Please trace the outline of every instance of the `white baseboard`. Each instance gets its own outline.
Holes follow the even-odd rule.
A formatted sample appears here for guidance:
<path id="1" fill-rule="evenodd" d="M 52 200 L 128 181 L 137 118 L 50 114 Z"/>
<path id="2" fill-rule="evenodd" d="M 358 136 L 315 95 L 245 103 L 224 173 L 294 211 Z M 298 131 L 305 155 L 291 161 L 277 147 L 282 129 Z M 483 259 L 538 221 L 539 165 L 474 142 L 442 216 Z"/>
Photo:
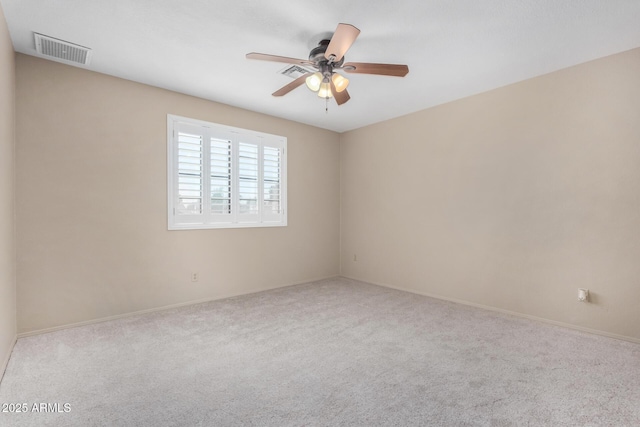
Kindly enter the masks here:
<path id="1" fill-rule="evenodd" d="M 215 297 L 196 300 L 147 309 L 84 321 L 31 331 L 23 332 L 16 335 L 18 339 L 26 337 L 48 333 L 71 328 L 89 325 L 135 316 L 157 312 L 187 306 L 205 303 L 239 296 L 246 295 L 309 283 L 336 278 L 341 276 L 335 275 L 307 280 L 301 282 L 291 283 L 252 290 L 245 292 L 233 292 Z"/>
<path id="2" fill-rule="evenodd" d="M 534 316 L 490 306 L 475 303 L 463 300 L 456 299 L 428 293 L 413 289 L 405 288 L 387 284 L 374 282 L 344 275 L 340 276 L 355 281 L 376 285 L 437 299 L 474 307 L 500 313 L 554 325 L 584 332 L 635 343 L 640 344 L 640 339 L 633 337 L 625 336 L 594 329 L 587 328 L 572 324 Z"/>
<path id="3" fill-rule="evenodd" d="M 14 336 L 13 341 L 9 347 L 7 353 L 2 361 L 0 365 L 0 384 L 2 380 L 7 367 L 14 347 L 17 341 L 17 336 Z"/>

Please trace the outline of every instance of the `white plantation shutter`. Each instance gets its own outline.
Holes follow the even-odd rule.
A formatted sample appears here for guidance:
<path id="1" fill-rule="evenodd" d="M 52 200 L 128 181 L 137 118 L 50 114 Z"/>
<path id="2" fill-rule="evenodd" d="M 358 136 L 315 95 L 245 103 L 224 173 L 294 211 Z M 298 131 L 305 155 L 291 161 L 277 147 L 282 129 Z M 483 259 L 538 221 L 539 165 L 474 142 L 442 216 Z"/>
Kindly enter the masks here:
<path id="1" fill-rule="evenodd" d="M 223 139 L 212 137 L 210 139 L 210 162 L 209 166 L 210 174 L 210 208 L 212 216 L 217 216 L 219 220 L 231 221 L 232 217 L 232 181 L 233 177 L 232 170 L 232 143 L 230 139 Z"/>
<path id="2" fill-rule="evenodd" d="M 286 138 L 277 136 L 169 115 L 168 120 L 168 171 L 169 229 L 281 226 L 287 225 L 286 206 Z"/>
<path id="3" fill-rule="evenodd" d="M 254 222 L 258 220 L 259 208 L 259 147 L 258 143 L 239 142 L 238 147 L 238 221 L 243 222 Z"/>
<path id="4" fill-rule="evenodd" d="M 263 154 L 262 158 L 263 166 L 263 180 L 262 185 L 263 189 L 262 212 L 262 216 L 263 222 L 272 222 L 277 223 L 283 221 L 284 209 L 284 190 L 283 185 L 284 181 L 284 168 L 283 164 L 284 150 L 284 146 L 275 141 L 266 141 L 263 147 Z"/>
<path id="5" fill-rule="evenodd" d="M 175 214 L 181 218 L 181 222 L 195 223 L 202 222 L 203 208 L 204 183 L 203 176 L 203 155 L 204 147 L 202 135 L 198 134 L 198 129 L 191 129 L 184 127 L 177 131 L 177 154 L 176 158 L 177 176 L 177 181 L 175 187 L 177 193 L 177 197 L 175 209 Z"/>

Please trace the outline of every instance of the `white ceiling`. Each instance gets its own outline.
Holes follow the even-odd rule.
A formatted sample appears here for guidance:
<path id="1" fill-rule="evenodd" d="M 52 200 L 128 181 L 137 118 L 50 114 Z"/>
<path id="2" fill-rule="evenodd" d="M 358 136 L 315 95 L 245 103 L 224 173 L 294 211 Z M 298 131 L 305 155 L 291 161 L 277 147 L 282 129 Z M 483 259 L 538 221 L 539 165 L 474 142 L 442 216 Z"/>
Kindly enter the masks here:
<path id="1" fill-rule="evenodd" d="M 93 48 L 93 58 L 87 69 L 163 88 L 340 132 L 357 128 L 605 56 L 640 46 L 640 0 L 341 0 L 312 1 L 308 0 L 236 0 L 1 0 L 15 51 L 36 56 L 33 31 Z M 285 64 L 247 60 L 245 53 L 258 52 L 305 59 L 321 34 L 334 31 L 339 22 L 351 23 L 361 30 L 360 36 L 345 56 L 347 61 L 409 64 L 410 73 L 404 78 L 349 74 L 351 101 L 339 107 L 332 101 L 326 114 L 324 101 L 303 86 L 278 99 L 270 94 L 292 80 L 277 73 Z"/>

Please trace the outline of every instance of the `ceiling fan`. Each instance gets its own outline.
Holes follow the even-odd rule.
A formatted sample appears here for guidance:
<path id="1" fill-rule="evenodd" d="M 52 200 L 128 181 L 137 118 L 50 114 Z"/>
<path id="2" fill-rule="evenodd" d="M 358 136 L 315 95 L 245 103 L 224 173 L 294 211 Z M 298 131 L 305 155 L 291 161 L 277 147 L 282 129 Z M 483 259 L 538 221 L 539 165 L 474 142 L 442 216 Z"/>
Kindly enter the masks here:
<path id="1" fill-rule="evenodd" d="M 321 40 L 316 48 L 311 50 L 308 60 L 285 57 L 252 52 L 246 55 L 246 59 L 252 59 L 302 65 L 314 68 L 318 72 L 309 72 L 299 77 L 292 82 L 284 86 L 271 95 L 276 96 L 282 96 L 305 83 L 310 90 L 317 92 L 319 97 L 328 99 L 333 96 L 339 106 L 351 99 L 346 89 L 349 83 L 348 79 L 336 71 L 342 70 L 348 73 L 404 77 L 409 72 L 408 65 L 352 62 L 344 63 L 344 55 L 354 42 L 360 33 L 359 29 L 349 24 L 340 23 L 330 40 Z"/>

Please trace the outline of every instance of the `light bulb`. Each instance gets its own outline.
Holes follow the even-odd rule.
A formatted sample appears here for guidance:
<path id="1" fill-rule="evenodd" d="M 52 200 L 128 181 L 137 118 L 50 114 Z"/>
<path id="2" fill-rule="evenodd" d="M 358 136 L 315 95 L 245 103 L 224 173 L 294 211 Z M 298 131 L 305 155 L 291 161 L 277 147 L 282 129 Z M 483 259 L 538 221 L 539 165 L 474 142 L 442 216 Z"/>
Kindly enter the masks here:
<path id="1" fill-rule="evenodd" d="M 322 74 L 319 72 L 317 72 L 307 77 L 305 81 L 308 88 L 313 91 L 316 92 L 318 91 L 322 82 L 323 78 Z"/>
<path id="2" fill-rule="evenodd" d="M 337 73 L 336 73 L 332 75 L 332 80 L 335 86 L 337 92 L 341 92 L 345 90 L 349 84 L 349 80 L 341 75 Z"/>
<path id="3" fill-rule="evenodd" d="M 322 98 L 329 98 L 333 97 L 333 96 L 329 82 L 322 82 L 322 84 L 321 84 L 318 92 L 318 96 Z"/>

